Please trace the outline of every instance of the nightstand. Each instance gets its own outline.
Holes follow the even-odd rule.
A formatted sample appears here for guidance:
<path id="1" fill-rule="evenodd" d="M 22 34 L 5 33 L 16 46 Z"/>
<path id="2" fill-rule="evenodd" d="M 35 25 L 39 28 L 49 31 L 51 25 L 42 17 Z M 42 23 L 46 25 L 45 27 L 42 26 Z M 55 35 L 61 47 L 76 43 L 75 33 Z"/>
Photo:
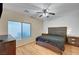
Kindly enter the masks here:
<path id="1" fill-rule="evenodd" d="M 67 43 L 72 45 L 77 46 L 79 47 L 79 37 L 68 36 L 67 40 L 68 38 Z"/>

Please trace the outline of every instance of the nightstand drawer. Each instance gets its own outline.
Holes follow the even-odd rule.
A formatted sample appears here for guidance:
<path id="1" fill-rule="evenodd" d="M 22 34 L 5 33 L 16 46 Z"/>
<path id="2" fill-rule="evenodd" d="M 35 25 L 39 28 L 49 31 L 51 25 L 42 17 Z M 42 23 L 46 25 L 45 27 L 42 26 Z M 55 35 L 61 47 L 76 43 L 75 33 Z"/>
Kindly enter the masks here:
<path id="1" fill-rule="evenodd" d="M 68 42 L 71 44 L 76 44 L 76 42 Z"/>
<path id="2" fill-rule="evenodd" d="M 67 42 L 67 43 L 71 44 L 75 46 L 79 46 L 79 37 L 72 37 L 70 36 L 66 39 L 68 39 Z"/>
<path id="3" fill-rule="evenodd" d="M 76 42 L 76 39 L 70 38 L 68 38 L 68 42 Z"/>

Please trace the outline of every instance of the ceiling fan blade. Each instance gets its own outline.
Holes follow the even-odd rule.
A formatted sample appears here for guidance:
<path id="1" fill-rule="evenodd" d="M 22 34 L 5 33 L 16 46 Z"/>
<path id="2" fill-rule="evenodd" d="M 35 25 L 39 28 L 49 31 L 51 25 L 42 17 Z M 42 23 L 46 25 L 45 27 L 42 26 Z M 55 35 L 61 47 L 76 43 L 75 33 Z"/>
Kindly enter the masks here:
<path id="1" fill-rule="evenodd" d="M 40 17 L 44 16 L 42 15 L 38 16 Z"/>
<path id="2" fill-rule="evenodd" d="M 38 13 L 44 13 L 42 12 L 35 12 Z"/>
<path id="3" fill-rule="evenodd" d="M 48 14 L 55 15 L 55 13 L 54 13 L 50 13 Z"/>
<path id="4" fill-rule="evenodd" d="M 35 10 L 29 9 L 31 10 L 27 9 L 23 11 L 29 13 L 42 13 L 42 12 Z M 37 11 L 38 12 L 36 12 L 36 11 Z"/>
<path id="5" fill-rule="evenodd" d="M 24 10 L 24 12 L 30 12 L 28 10 Z"/>

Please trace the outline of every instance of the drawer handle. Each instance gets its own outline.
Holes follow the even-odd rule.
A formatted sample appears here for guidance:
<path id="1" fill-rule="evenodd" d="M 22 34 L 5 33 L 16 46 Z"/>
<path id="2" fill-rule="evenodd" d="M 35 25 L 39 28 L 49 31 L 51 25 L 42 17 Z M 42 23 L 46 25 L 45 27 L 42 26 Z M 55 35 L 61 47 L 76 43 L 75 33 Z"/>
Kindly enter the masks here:
<path id="1" fill-rule="evenodd" d="M 75 44 L 75 42 L 70 42 L 73 44 Z"/>
<path id="2" fill-rule="evenodd" d="M 75 41 L 75 39 L 71 39 L 74 41 Z"/>

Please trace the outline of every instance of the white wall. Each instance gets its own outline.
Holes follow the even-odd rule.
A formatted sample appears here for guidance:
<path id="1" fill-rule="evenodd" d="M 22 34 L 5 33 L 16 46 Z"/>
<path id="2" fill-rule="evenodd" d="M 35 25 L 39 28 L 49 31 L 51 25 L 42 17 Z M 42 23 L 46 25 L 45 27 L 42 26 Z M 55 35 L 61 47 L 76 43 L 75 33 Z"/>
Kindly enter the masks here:
<path id="1" fill-rule="evenodd" d="M 71 36 L 79 36 L 79 10 L 76 10 L 72 11 L 67 13 L 67 12 L 64 14 L 60 16 L 62 17 L 58 17 L 57 19 L 57 17 L 51 20 L 47 21 L 45 21 L 43 25 L 44 25 L 44 30 L 42 31 L 46 33 L 47 31 L 48 33 L 48 27 L 62 27 L 67 26 L 68 27 L 67 34 Z"/>
<path id="2" fill-rule="evenodd" d="M 22 22 L 26 22 L 30 23 L 32 27 L 31 31 L 32 33 L 31 32 L 31 37 L 25 40 L 21 40 L 17 41 L 17 46 L 20 46 L 30 42 L 35 41 L 35 38 L 40 35 L 41 35 L 43 27 L 42 28 L 43 24 L 42 20 L 35 19 L 31 17 L 27 16 L 26 18 L 25 14 L 19 13 L 15 11 L 7 9 L 4 9 L 2 15 L 1 19 L 0 20 L 0 35 L 3 35 L 8 34 L 8 20 L 17 21 Z"/>

